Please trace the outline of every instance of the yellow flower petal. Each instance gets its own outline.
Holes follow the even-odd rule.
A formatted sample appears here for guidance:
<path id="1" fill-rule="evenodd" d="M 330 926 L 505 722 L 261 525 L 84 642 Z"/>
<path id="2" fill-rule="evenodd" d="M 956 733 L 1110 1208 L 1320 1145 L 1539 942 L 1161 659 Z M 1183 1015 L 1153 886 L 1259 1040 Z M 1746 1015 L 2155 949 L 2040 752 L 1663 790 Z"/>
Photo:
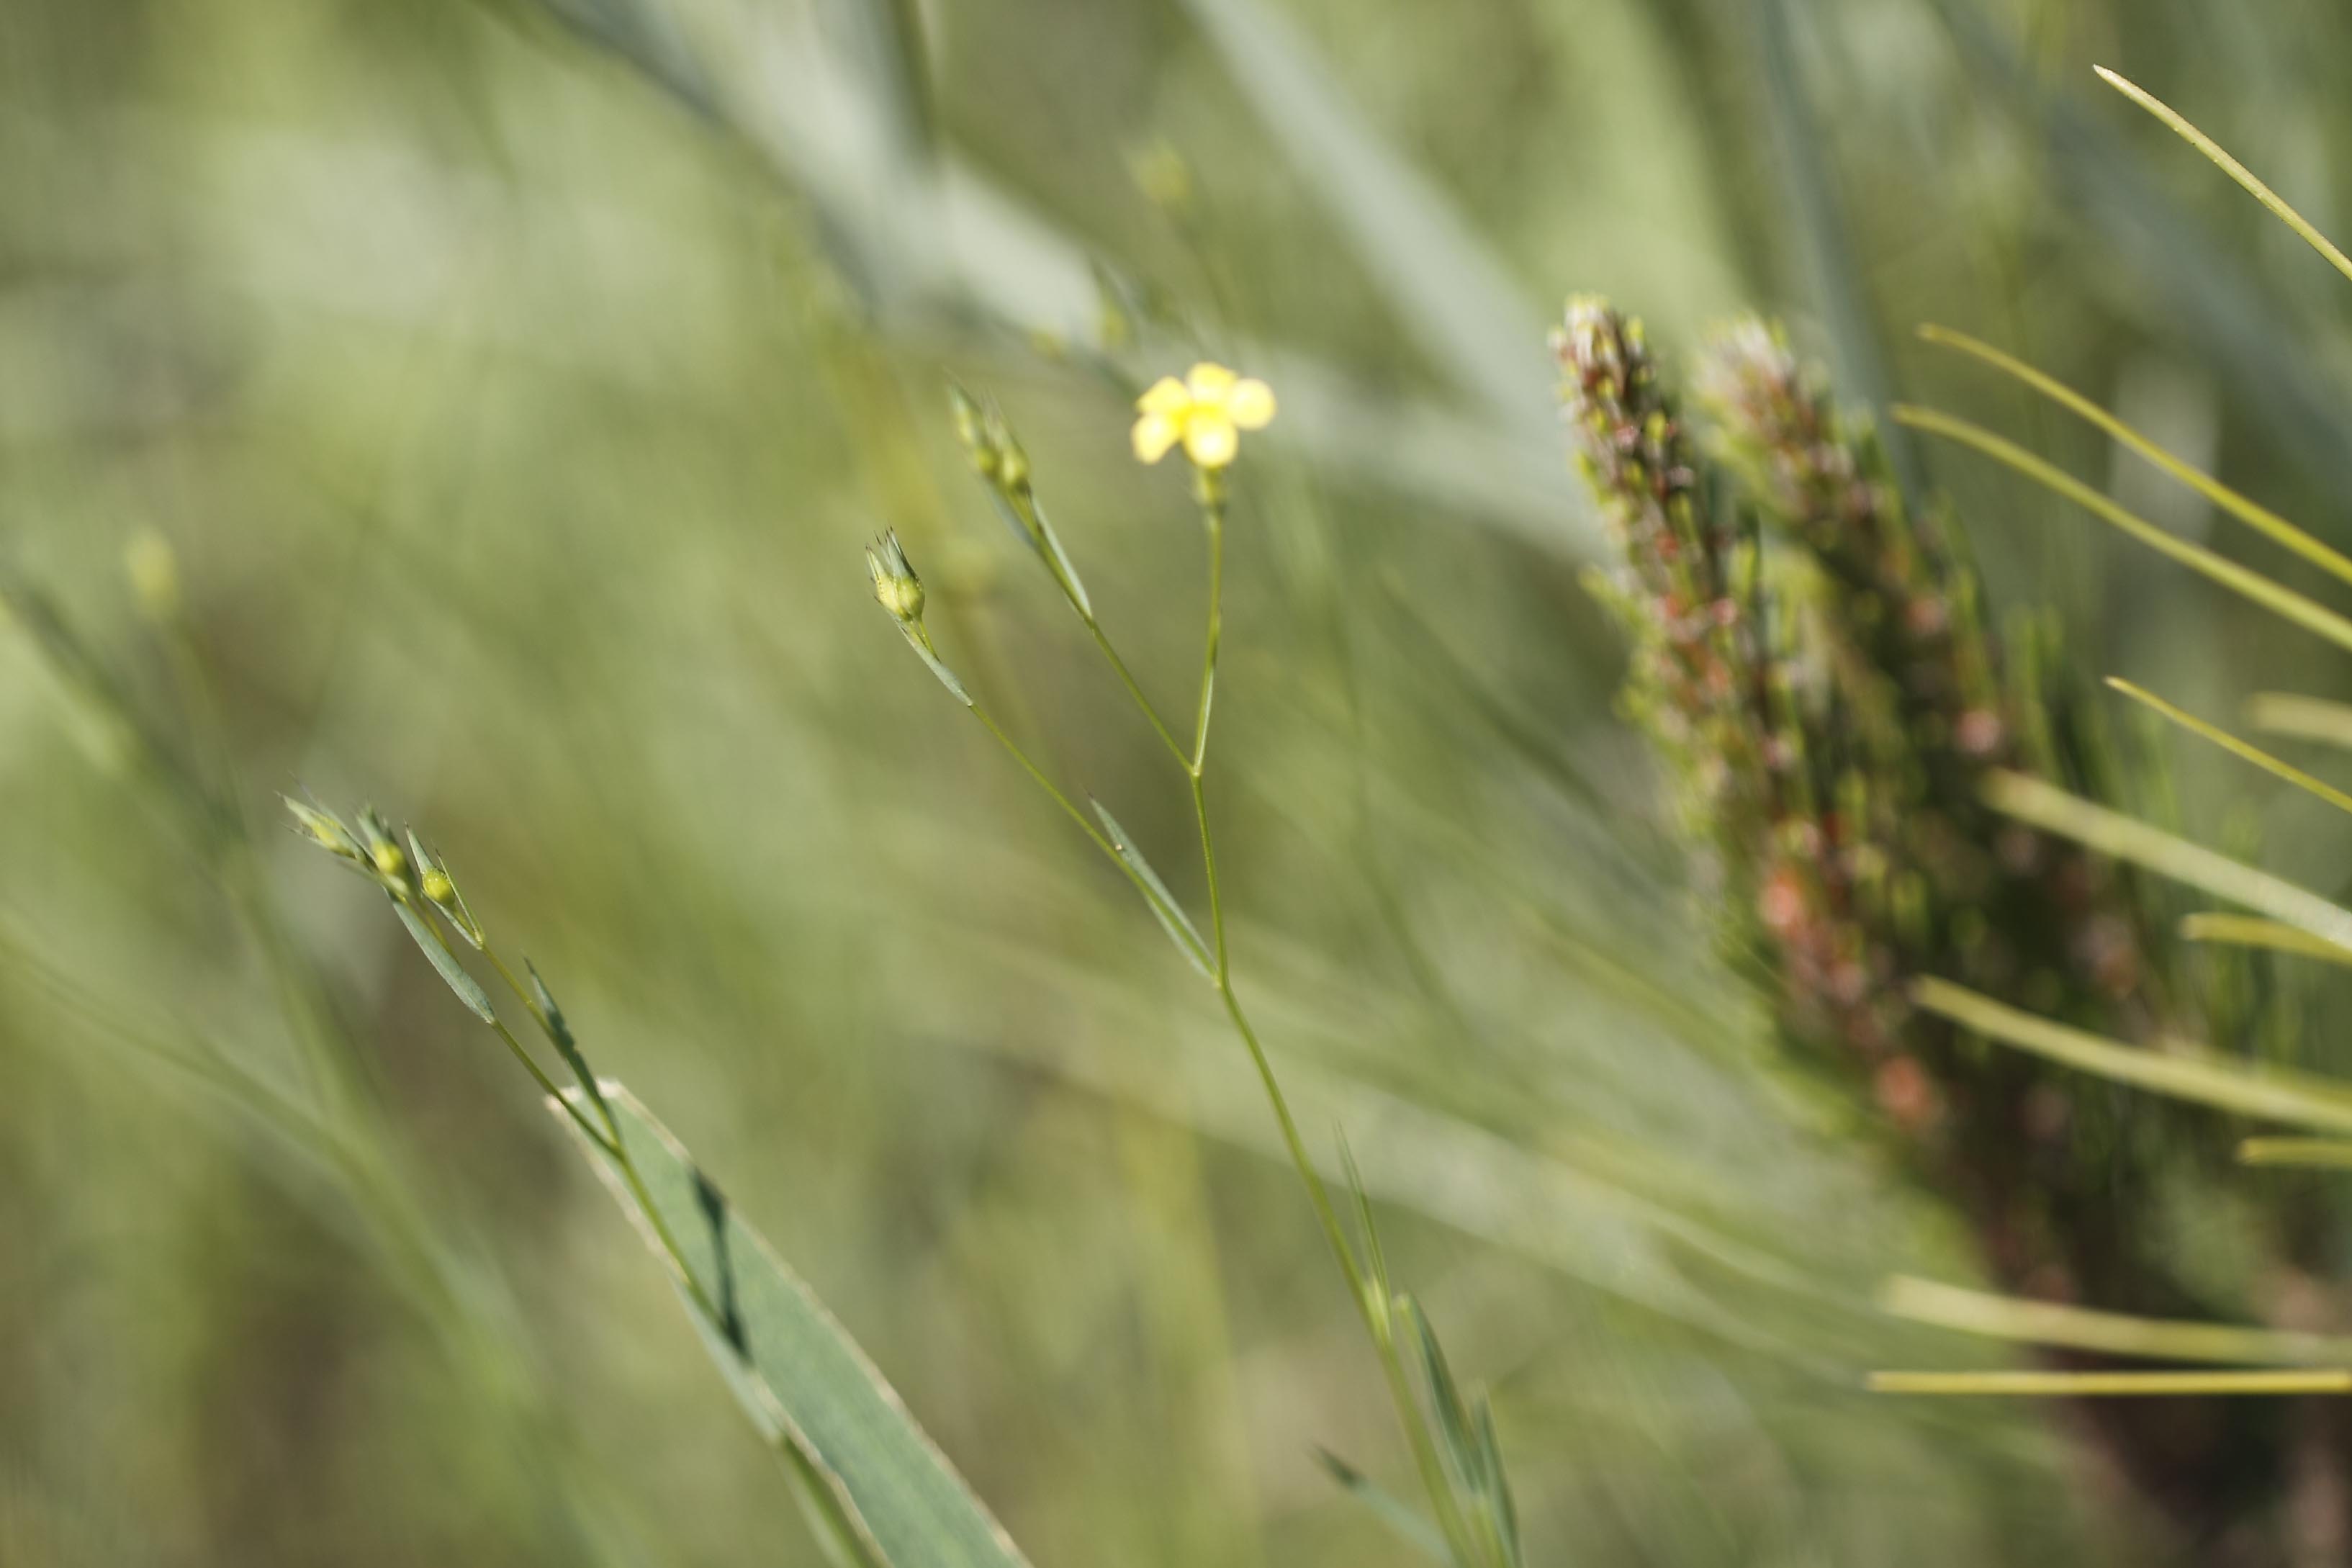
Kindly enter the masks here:
<path id="1" fill-rule="evenodd" d="M 1263 429 L 1272 419 L 1276 411 L 1275 396 L 1265 383 L 1254 377 L 1239 380 L 1231 389 L 1224 399 L 1224 412 L 1234 424 L 1244 430 Z"/>
<path id="2" fill-rule="evenodd" d="M 1184 384 L 1171 376 L 1163 376 L 1143 394 L 1137 403 L 1138 410 L 1146 415 L 1166 417 L 1179 416 L 1191 405 L 1191 395 Z"/>
<path id="3" fill-rule="evenodd" d="M 1222 404 L 1236 381 L 1235 374 L 1223 366 L 1204 361 L 1194 365 L 1187 374 L 1186 388 L 1193 403 L 1214 407 Z"/>
<path id="4" fill-rule="evenodd" d="M 1203 468 L 1220 468 L 1231 463 L 1237 452 L 1238 434 L 1233 422 L 1219 413 L 1197 413 L 1185 423 L 1182 437 L 1186 453 L 1194 463 Z"/>
<path id="5" fill-rule="evenodd" d="M 1178 420 L 1165 414 L 1148 413 L 1135 423 L 1131 433 L 1134 452 L 1139 460 L 1147 464 L 1155 464 L 1162 458 L 1179 438 L 1181 427 Z M 1172 380 L 1166 384 L 1175 385 Z"/>

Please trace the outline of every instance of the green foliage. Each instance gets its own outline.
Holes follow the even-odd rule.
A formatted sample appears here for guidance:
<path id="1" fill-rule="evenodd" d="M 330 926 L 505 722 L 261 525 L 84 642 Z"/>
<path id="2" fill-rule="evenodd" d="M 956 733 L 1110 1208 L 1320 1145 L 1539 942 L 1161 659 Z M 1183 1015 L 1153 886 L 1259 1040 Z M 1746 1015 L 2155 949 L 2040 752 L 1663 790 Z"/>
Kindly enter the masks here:
<path id="1" fill-rule="evenodd" d="M 596 1100 L 609 1112 L 621 1154 L 583 1137 L 581 1147 L 677 1282 L 680 1299 L 709 1353 L 754 1426 L 769 1442 L 791 1448 L 820 1492 L 810 1505 L 821 1521 L 836 1517 L 861 1560 L 897 1568 L 1019 1568 L 1026 1561 L 844 1329 L 762 1237 L 747 1225 L 677 1140 L 619 1085 L 601 1084 Z M 591 1104 L 584 1090 L 567 1091 L 583 1110 Z"/>

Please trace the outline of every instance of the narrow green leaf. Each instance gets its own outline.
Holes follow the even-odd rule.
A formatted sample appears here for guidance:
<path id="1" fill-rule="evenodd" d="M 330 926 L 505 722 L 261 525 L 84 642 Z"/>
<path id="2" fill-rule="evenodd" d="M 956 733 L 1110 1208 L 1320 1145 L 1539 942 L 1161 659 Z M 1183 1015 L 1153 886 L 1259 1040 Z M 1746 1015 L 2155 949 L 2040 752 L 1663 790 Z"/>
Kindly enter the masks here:
<path id="1" fill-rule="evenodd" d="M 1436 1562 L 1452 1567 L 1454 1560 L 1441 1534 L 1426 1518 L 1338 1457 L 1319 1447 L 1316 1451 L 1317 1459 L 1340 1487 L 1366 1507 L 1396 1535 Z"/>
<path id="2" fill-rule="evenodd" d="M 2121 678 L 2109 677 L 2107 686 L 2152 710 L 2166 719 L 2341 810 L 2352 813 L 2352 796 L 2237 737 L 2186 712 L 2177 706 Z"/>
<path id="3" fill-rule="evenodd" d="M 900 630 L 918 656 L 955 699 L 968 708 L 972 707 L 972 700 L 956 676 L 938 657 L 926 641 L 913 627 L 901 624 Z"/>
<path id="4" fill-rule="evenodd" d="M 2118 73 L 2102 66 L 2094 66 L 2095 72 L 2105 81 L 2171 128 L 2270 210 L 2347 279 L 2352 279 L 2352 260 L 2266 184 L 2179 113 Z"/>
<path id="5" fill-rule="evenodd" d="M 1149 906 L 1176 945 L 1204 978 L 1215 981 L 1215 972 L 1208 946 L 1184 910 L 1106 807 L 1089 795 L 1088 803 L 1101 823 L 1114 850 L 1142 885 Z"/>
<path id="6" fill-rule="evenodd" d="M 2263 1395 L 2352 1393 L 2352 1369 L 2316 1369 L 2262 1372 L 2205 1371 L 2171 1373 L 2064 1373 L 2044 1372 L 1916 1373 L 1871 1373 L 1867 1384 L 1873 1392 L 1914 1394 L 2052 1397 L 2098 1396 Z"/>
<path id="7" fill-rule="evenodd" d="M 2216 852 L 2188 842 L 2129 816 L 2090 803 L 2042 781 L 2006 772 L 1991 776 L 1983 791 L 1990 805 L 2011 816 L 2279 921 L 2339 948 L 2352 948 L 2352 910 Z"/>
<path id="8" fill-rule="evenodd" d="M 2260 948 L 2352 966 L 2352 950 L 2284 923 L 2257 917 L 2218 912 L 2200 912 L 2183 917 L 2179 931 L 2184 941 Z"/>
<path id="9" fill-rule="evenodd" d="M 2231 405 L 2299 462 L 2327 494 L 2352 489 L 2352 450 L 2344 440 L 2344 386 L 2334 366 L 2322 357 L 2316 336 L 2289 321 L 2236 248 L 2217 244 L 2208 224 L 2169 195 L 2168 182 L 2152 178 L 2147 158 L 2102 115 L 2085 113 L 2076 94 L 2052 82 L 2037 62 L 2023 58 L 1993 11 L 1971 0 L 1929 0 L 1969 63 L 1973 89 L 1986 110 L 2005 99 L 2019 111 L 2020 130 L 2060 184 L 2057 198 L 2068 217 L 2103 238 L 2107 253 L 2146 296 L 2145 319 L 2223 378 Z"/>
<path id="10" fill-rule="evenodd" d="M 1435 1334 L 1418 1301 L 1408 1295 L 1402 1300 L 1405 1316 L 1414 1331 L 1433 1407 L 1456 1483 L 1475 1489 L 1479 1472 L 1480 1456 L 1472 1434 L 1469 1414 Z"/>
<path id="11" fill-rule="evenodd" d="M 1485 1500 L 1509 1568 L 1523 1568 L 1524 1552 L 1516 1502 L 1503 1458 L 1489 1398 L 1482 1392 L 1474 1402 L 1473 1416 L 1479 1446 L 1484 1458 L 1486 1478 Z"/>
<path id="12" fill-rule="evenodd" d="M 2012 1298 L 1900 1275 L 1885 1281 L 1878 1295 L 1878 1306 L 1893 1316 L 1991 1339 L 2169 1362 L 2247 1365 L 2307 1365 L 2316 1363 L 2352 1363 L 2352 1339 L 2228 1324 L 2140 1318 L 2049 1301 Z M 2256 1140 L 2263 1143 L 2314 1143 L 2315 1140 Z M 2327 1145 L 2352 1151 L 2352 1143 Z"/>
<path id="13" fill-rule="evenodd" d="M 2352 705 L 2290 693 L 2258 693 L 2247 704 L 2247 722 L 2261 731 L 2352 749 Z"/>
<path id="14" fill-rule="evenodd" d="M 1392 1292 L 1382 1245 L 1367 1190 L 1343 1127 L 1335 1125 L 1334 1131 L 1345 1178 L 1353 1198 L 1363 1239 L 1367 1273 L 1384 1304 Z"/>
<path id="15" fill-rule="evenodd" d="M 1912 999 L 1921 1008 L 1990 1039 L 2097 1077 L 2232 1113 L 2335 1131 L 2352 1131 L 2352 1084 L 2273 1068 L 2242 1065 L 2212 1058 L 2126 1045 L 2032 1015 L 1942 980 L 1927 978 L 1914 983 Z"/>
<path id="16" fill-rule="evenodd" d="M 1026 1568 L 1025 1559 L 846 1331 L 758 1233 L 749 1227 L 673 1136 L 625 1088 L 608 1082 L 602 1095 L 614 1113 L 621 1145 L 643 1184 L 642 1202 L 617 1161 L 581 1135 L 581 1149 L 670 1269 L 709 1354 L 763 1436 L 795 1455 L 803 1481 L 836 1504 L 847 1535 L 887 1568 Z M 659 1242 L 667 1233 L 683 1256 L 671 1257 Z"/>
<path id="17" fill-rule="evenodd" d="M 422 916 L 398 899 L 393 900 L 394 909 L 415 942 L 458 998 L 485 1023 L 496 1024 L 498 1016 L 485 990 L 459 963 Z"/>
<path id="18" fill-rule="evenodd" d="M 604 1100 L 601 1085 L 580 1049 L 569 1024 L 534 965 L 527 957 L 523 963 L 543 1031 L 609 1128 L 613 1115 Z"/>
<path id="19" fill-rule="evenodd" d="M 1930 324 L 1918 329 L 1923 341 L 1957 350 L 1999 370 L 2081 417 L 2247 525 L 2342 580 L 2352 583 L 2352 560 L 2319 542 L 2305 530 L 2174 456 L 2163 447 L 2087 398 L 2039 370 L 1966 333 Z"/>
<path id="20" fill-rule="evenodd" d="M 2236 1152 L 2240 1162 L 2248 1165 L 2339 1170 L 2352 1170 L 2352 1141 L 2284 1137 L 2245 1139 Z"/>
<path id="21" fill-rule="evenodd" d="M 2092 512 L 2136 539 L 2289 621 L 2346 649 L 2352 649 L 2352 622 L 2315 602 L 2208 549 L 2163 531 L 2039 457 L 1971 422 L 1929 409 L 1903 405 L 1893 411 L 1897 423 L 1950 438 L 1974 448 Z"/>

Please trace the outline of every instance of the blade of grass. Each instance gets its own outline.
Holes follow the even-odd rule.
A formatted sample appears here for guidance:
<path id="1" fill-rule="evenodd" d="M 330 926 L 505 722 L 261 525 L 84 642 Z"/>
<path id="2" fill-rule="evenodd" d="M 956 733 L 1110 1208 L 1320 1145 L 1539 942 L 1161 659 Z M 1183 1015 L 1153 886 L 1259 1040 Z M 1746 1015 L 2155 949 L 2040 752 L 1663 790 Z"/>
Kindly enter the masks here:
<path id="1" fill-rule="evenodd" d="M 2334 366 L 2321 360 L 2314 335 L 2286 320 L 2239 257 L 2222 247 L 2151 176 L 2142 153 L 2103 118 L 2086 112 L 2072 93 L 2054 89 L 2038 66 L 2022 58 L 1991 13 L 1969 0 L 1929 0 L 1970 66 L 1971 84 L 1988 105 L 2005 99 L 2017 111 L 2021 132 L 2047 157 L 2064 211 L 2102 239 L 2113 263 L 2147 290 L 2143 323 L 2210 366 L 2225 380 L 2234 404 L 2330 494 L 2352 489 L 2352 451 L 2345 440 L 2345 387 Z"/>
<path id="2" fill-rule="evenodd" d="M 2192 715 L 2132 682 L 2118 677 L 2109 677 L 2105 682 L 2110 688 L 2148 708 L 2172 722 L 2339 809 L 2352 814 L 2352 795 L 2338 790 L 2310 774 Z"/>
<path id="3" fill-rule="evenodd" d="M 2261 948 L 2352 966 L 2352 950 L 2286 924 L 2257 917 L 2221 912 L 2199 912 L 2183 918 L 2179 931 L 2184 941 Z"/>
<path id="4" fill-rule="evenodd" d="M 2272 918 L 2337 947 L 2352 948 L 2352 911 L 2288 882 L 2124 815 L 2093 804 L 2044 782 L 2016 773 L 1993 774 L 1984 789 L 1988 802 L 2006 815 Z"/>
<path id="5" fill-rule="evenodd" d="M 2352 1132 L 2352 1086 L 2307 1075 L 2127 1045 L 2020 1010 L 1946 981 L 1925 977 L 1913 984 L 1911 996 L 1917 1007 L 1988 1038 L 2098 1078 L 2240 1115 L 2334 1131 Z"/>
<path id="6" fill-rule="evenodd" d="M 818 1507 L 818 1530 L 836 1549 L 857 1548 L 857 1560 L 897 1568 L 1027 1568 L 1026 1560 L 852 1338 L 763 1237 L 746 1225 L 678 1142 L 621 1085 L 608 1081 L 601 1087 L 639 1182 L 625 1181 L 620 1161 L 581 1133 L 583 1152 L 666 1263 L 711 1358 L 757 1427 L 781 1451 Z"/>
<path id="7" fill-rule="evenodd" d="M 2259 693 L 2247 705 L 2247 723 L 2259 731 L 2352 749 L 2352 705 L 2289 693 Z"/>
<path id="8" fill-rule="evenodd" d="M 1941 1373 L 1876 1372 L 1869 1374 L 1868 1386 L 1873 1392 L 1906 1394 L 1981 1396 L 2107 1396 L 2260 1395 L 2352 1393 L 2352 1370 L 2315 1369 L 2266 1372 L 2093 1373 L 2021 1372 Z"/>
<path id="9" fill-rule="evenodd" d="M 2094 513 L 2137 540 L 2293 623 L 2347 650 L 2352 650 L 2352 621 L 2246 567 L 2160 529 L 2026 449 L 1971 422 L 1930 409 L 1906 405 L 1895 408 L 1895 422 L 1967 445 Z"/>
<path id="10" fill-rule="evenodd" d="M 2160 445 L 2075 391 L 2021 361 L 1968 334 L 1929 323 L 1918 328 L 1918 335 L 1926 342 L 1966 353 L 2017 380 L 2074 414 L 2249 526 L 2344 581 L 2352 584 L 2352 560 L 2327 546 L 2289 521 L 2172 455 Z"/>
<path id="11" fill-rule="evenodd" d="M 1882 1285 L 1877 1303 L 1892 1316 L 1994 1339 L 2158 1360 L 2247 1365 L 2307 1366 L 2314 1363 L 2352 1362 L 2352 1340 L 2234 1325 L 2147 1319 L 2047 1301 L 2023 1300 L 1899 1275 Z M 2352 1142 L 2327 1145 L 2352 1152 Z"/>
<path id="12" fill-rule="evenodd" d="M 2348 279 L 2352 279 L 2352 260 L 2264 183 L 2183 116 L 2127 79 L 2104 66 L 2094 66 L 2095 72 L 2105 81 L 2173 130 L 2270 210 Z"/>
<path id="13" fill-rule="evenodd" d="M 2246 1139 L 2238 1146 L 2237 1158 L 2246 1165 L 2342 1170 L 2352 1170 L 2352 1141 L 2280 1137 Z"/>

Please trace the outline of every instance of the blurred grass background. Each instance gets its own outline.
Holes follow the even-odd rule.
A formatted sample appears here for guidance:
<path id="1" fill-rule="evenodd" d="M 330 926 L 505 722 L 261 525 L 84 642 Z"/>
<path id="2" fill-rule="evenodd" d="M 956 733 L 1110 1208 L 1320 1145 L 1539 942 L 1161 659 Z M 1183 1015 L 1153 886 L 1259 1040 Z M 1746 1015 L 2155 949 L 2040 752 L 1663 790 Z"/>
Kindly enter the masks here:
<path id="1" fill-rule="evenodd" d="M 2343 547 L 2352 342 L 2335 279 L 2159 129 L 2095 89 L 2094 59 L 2148 83 L 2339 233 L 2352 38 L 2329 6 L 1947 0 L 1525 0 L 1467 7 L 1337 0 L 15 0 L 0 16 L 0 540 L 168 743 L 263 822 L 297 781 L 420 823 L 505 942 L 531 952 L 601 1065 L 656 1107 L 831 1303 L 1038 1563 L 1341 1564 L 1402 1553 L 1313 1464 L 1315 1445 L 1394 1477 L 1401 1452 L 1238 1047 L 1139 907 L 938 691 L 867 603 L 857 545 L 895 525 L 931 584 L 942 643 L 1064 776 L 1105 797 L 1188 897 L 1186 811 L 1141 727 L 962 471 L 942 398 L 949 374 L 1003 401 L 1099 605 L 1154 693 L 1181 693 L 1197 657 L 1199 541 L 1180 479 L 1128 457 L 1126 385 L 1212 350 L 1276 384 L 1284 415 L 1241 469 L 1216 768 L 1242 980 L 1316 1131 L 1344 1121 L 1401 1255 L 1465 1372 L 1492 1383 L 1538 1558 L 1584 1564 L 2148 1561 L 2035 1412 L 1907 1405 L 1857 1392 L 1873 1364 L 2000 1365 L 2001 1352 L 1874 1313 L 1883 1275 L 1973 1278 L 1954 1224 L 1900 1183 L 1868 1108 L 1769 1068 L 1762 1011 L 1711 958 L 1640 748 L 1612 716 L 1617 640 L 1574 582 L 1599 539 L 1559 447 L 1541 337 L 1560 293 L 1606 289 L 1676 346 L 1743 305 L 1773 310 L 1858 393 L 1927 395 L 2002 427 L 2191 535 L 2208 516 L 2095 440 L 1909 342 L 1933 318 L 2013 347 Z M 258 835 L 270 893 L 360 1053 L 431 1232 L 479 1280 L 499 1377 L 397 1284 L 363 1205 L 156 1055 L 201 1037 L 291 1083 L 298 1058 L 267 956 L 124 748 L 20 627 L 0 637 L 0 1560 L 9 1563 L 815 1563 L 778 1473 L 731 1409 L 649 1261 L 520 1082 L 370 898 L 274 827 Z M 2003 604 L 2058 605 L 2078 658 L 2216 713 L 2263 686 L 2341 687 L 2290 634 L 1989 470 L 1929 454 Z M 2332 889 L 2352 869 L 2309 801 L 2183 751 L 2180 813 Z M 122 573 L 141 530 L 170 540 L 219 732 Z M 2226 1215 L 2150 1215 L 2219 1271 L 2234 1265 Z"/>

